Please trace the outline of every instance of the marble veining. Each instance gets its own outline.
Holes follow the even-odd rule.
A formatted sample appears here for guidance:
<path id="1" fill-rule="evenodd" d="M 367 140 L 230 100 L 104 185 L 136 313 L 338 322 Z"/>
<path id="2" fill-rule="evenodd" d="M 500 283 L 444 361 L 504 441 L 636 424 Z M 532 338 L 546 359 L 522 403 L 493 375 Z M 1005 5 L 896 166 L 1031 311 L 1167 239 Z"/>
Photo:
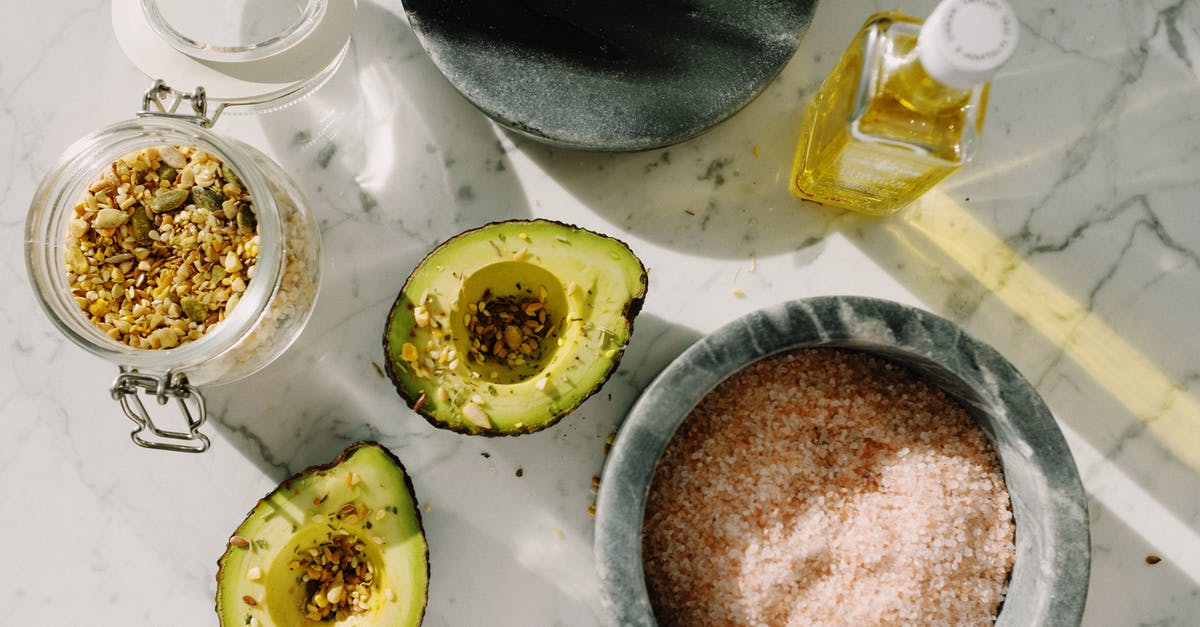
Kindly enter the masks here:
<path id="1" fill-rule="evenodd" d="M 245 380 L 207 389 L 213 449 L 201 456 L 137 450 L 128 439 L 133 427 L 107 393 L 117 369 L 65 341 L 40 311 L 25 275 L 24 218 L 36 183 L 69 144 L 90 131 L 132 116 L 149 81 L 123 56 L 109 26 L 109 4 L 98 0 L 7 5 L 0 57 L 0 339 L 6 359 L 0 361 L 0 492 L 8 506 L 0 530 L 11 542 L 7 558 L 23 568 L 0 575 L 5 625 L 214 625 L 215 563 L 229 534 L 259 497 L 290 472 L 329 460 L 351 439 L 378 438 L 411 470 L 429 535 L 433 569 L 426 625 L 600 625 L 606 618 L 594 558 L 591 480 L 605 464 L 605 442 L 652 380 L 690 345 L 734 319 L 799 298 L 858 294 L 916 306 L 951 320 L 1009 360 L 1045 400 L 1077 464 L 1087 502 L 1092 558 L 1083 625 L 1192 625 L 1200 611 L 1200 363 L 1200 228 L 1194 201 L 1200 194 L 1200 3 L 1196 0 L 1101 0 L 1089 4 L 1012 0 L 1021 22 L 1021 46 L 993 84 L 979 157 L 920 203 L 889 220 L 874 220 L 795 201 L 786 188 L 802 106 L 869 12 L 897 4 L 821 2 L 793 58 L 747 107 L 694 140 L 642 153 L 600 154 L 554 148 L 501 129 L 452 88 L 420 45 L 399 3 L 360 0 L 352 54 L 331 83 L 292 107 L 267 114 L 222 116 L 214 130 L 256 146 L 284 166 L 304 191 L 323 230 L 323 285 L 311 322 L 278 361 Z M 484 440 L 438 431 L 407 409 L 380 372 L 383 317 L 412 266 L 438 241 L 487 221 L 523 217 L 555 218 L 623 238 L 648 266 L 650 288 L 625 358 L 604 389 L 552 429 L 519 438 Z M 914 0 L 899 5 L 917 15 L 929 12 L 934 0 Z"/>

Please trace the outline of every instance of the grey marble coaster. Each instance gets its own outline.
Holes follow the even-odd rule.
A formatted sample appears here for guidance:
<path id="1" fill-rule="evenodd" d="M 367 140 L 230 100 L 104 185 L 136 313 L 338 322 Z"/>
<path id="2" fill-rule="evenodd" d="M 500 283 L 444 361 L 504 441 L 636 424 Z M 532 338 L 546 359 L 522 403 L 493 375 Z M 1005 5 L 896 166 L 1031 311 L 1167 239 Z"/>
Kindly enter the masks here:
<path id="1" fill-rule="evenodd" d="M 775 353 L 806 347 L 838 347 L 866 352 L 903 364 L 945 390 L 966 409 L 991 438 L 1001 460 L 1016 523 L 1017 556 L 1007 597 L 996 624 L 1011 626 L 1042 625 L 1079 625 L 1084 607 L 1090 570 L 1090 539 L 1085 495 L 1071 454 L 1052 414 L 1027 380 L 999 352 L 968 335 L 955 324 L 925 311 L 885 300 L 860 297 L 819 297 L 788 302 L 738 319 L 695 344 L 668 366 L 641 396 L 623 423 L 604 469 L 597 504 L 595 549 L 598 572 L 612 625 L 655 625 L 644 582 L 641 549 L 643 507 L 658 461 L 673 433 L 695 405 L 724 379 L 749 364 Z"/>
<path id="2" fill-rule="evenodd" d="M 645 150 L 668 145 L 693 137 L 736 112 L 762 90 L 793 55 L 811 20 L 817 0 L 782 1 L 778 0 L 700 0 L 681 2 L 619 0 L 490 2 L 463 0 L 403 0 L 409 21 L 425 49 L 451 84 L 485 113 L 501 124 L 545 142 L 575 148 L 615 151 Z"/>

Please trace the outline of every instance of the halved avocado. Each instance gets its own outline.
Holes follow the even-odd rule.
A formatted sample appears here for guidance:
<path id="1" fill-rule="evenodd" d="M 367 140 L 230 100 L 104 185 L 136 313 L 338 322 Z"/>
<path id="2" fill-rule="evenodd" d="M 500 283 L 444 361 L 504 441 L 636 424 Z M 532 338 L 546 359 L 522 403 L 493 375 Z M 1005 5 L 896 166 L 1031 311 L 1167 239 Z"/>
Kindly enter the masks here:
<path id="1" fill-rule="evenodd" d="M 218 563 L 216 608 L 222 627 L 254 625 L 299 627 L 334 626 L 412 626 L 421 624 L 426 606 L 429 575 L 428 552 L 414 488 L 399 459 L 374 441 L 351 444 L 331 464 L 306 469 L 286 481 L 258 502 L 235 532 Z"/>
<path id="2" fill-rule="evenodd" d="M 560 222 L 534 220 L 497 222 L 456 235 L 429 253 L 411 273 L 388 315 L 383 342 L 388 374 L 406 403 L 435 426 L 463 433 L 494 436 L 527 433 L 550 426 L 596 392 L 614 371 L 628 341 L 647 288 L 646 269 L 626 244 L 616 239 Z"/>

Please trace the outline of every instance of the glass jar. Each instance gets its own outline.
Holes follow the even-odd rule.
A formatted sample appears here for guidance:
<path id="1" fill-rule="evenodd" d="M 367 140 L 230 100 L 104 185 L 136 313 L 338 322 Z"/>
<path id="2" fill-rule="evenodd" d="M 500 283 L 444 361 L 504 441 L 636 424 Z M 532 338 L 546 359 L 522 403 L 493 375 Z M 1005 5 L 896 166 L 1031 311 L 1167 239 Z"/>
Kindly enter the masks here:
<path id="1" fill-rule="evenodd" d="M 212 4 L 183 0 L 111 0 L 113 34 L 130 61 L 156 82 L 144 95 L 138 117 L 94 132 L 72 145 L 42 181 L 32 201 L 26 225 L 25 247 L 28 274 L 41 306 L 61 332 L 78 345 L 120 368 L 110 392 L 137 428 L 130 436 L 141 447 L 200 453 L 209 447 L 210 439 L 199 430 L 206 419 L 204 400 L 197 386 L 228 383 L 250 375 L 276 359 L 299 336 L 315 305 L 320 273 L 320 235 L 300 191 L 280 166 L 253 147 L 208 130 L 228 106 L 250 113 L 282 108 L 315 91 L 335 73 L 350 50 L 357 0 L 224 0 Z M 85 258 L 91 244 L 75 239 L 92 228 L 150 241 L 162 236 L 142 218 L 181 208 L 195 216 L 198 207 L 215 214 L 222 199 L 236 202 L 226 210 L 225 231 L 242 233 L 244 219 L 257 225 L 256 241 L 247 233 L 236 254 L 255 257 L 255 264 L 234 280 L 216 271 L 217 257 L 210 255 L 214 232 L 199 232 L 208 265 L 190 260 L 154 277 L 155 285 L 147 286 L 150 267 L 122 240 L 123 264 L 135 257 L 144 282 L 135 289 L 115 261 L 93 251 L 91 261 Z M 235 175 L 237 200 L 204 185 L 197 191 L 180 171 L 170 184 L 174 205 L 152 207 L 106 202 L 110 220 L 101 220 L 98 200 L 81 198 L 100 174 L 130 153 L 163 146 L 182 147 L 209 155 Z M 175 400 L 187 429 L 166 428 L 154 422 L 141 396 L 150 394 L 162 405 Z M 144 170 L 138 175 L 154 183 L 154 198 L 140 198 L 148 206 L 162 199 L 157 173 Z M 237 215 L 241 192 L 248 193 L 254 212 Z M 108 305 L 119 301 L 131 311 L 114 318 Z M 180 287 L 179 281 L 205 268 L 211 272 Z M 87 284 L 71 285 L 75 271 L 89 274 Z M 178 250 L 192 250 L 198 243 L 181 236 Z M 166 317 L 171 330 L 152 337 Z M 194 225 L 219 223 L 200 214 Z M 145 241 L 141 251 L 165 248 Z M 176 300 L 164 301 L 167 290 L 176 290 Z M 168 85 L 196 86 L 190 93 Z M 75 213 L 80 202 L 89 203 L 80 216 Z M 158 292 L 149 300 L 136 290 Z M 209 291 L 196 295 L 188 291 L 202 286 Z M 120 191 L 116 200 L 132 198 Z M 165 226 L 166 217 L 151 223 Z"/>
<path id="2" fill-rule="evenodd" d="M 121 367 L 111 392 L 139 428 L 131 436 L 141 446 L 200 452 L 208 447 L 208 438 L 198 431 L 204 420 L 204 401 L 195 386 L 230 382 L 254 373 L 278 357 L 300 333 L 314 307 L 320 275 L 320 235 L 300 192 L 281 167 L 253 147 L 222 137 L 193 122 L 174 118 L 143 117 L 111 125 L 82 139 L 69 148 L 40 185 L 30 206 L 25 241 L 27 268 L 40 303 L 58 329 L 82 348 Z M 228 317 L 197 338 L 172 348 L 140 349 L 115 340 L 90 320 L 76 300 L 68 281 L 65 257 L 69 225 L 81 195 L 97 175 L 122 156 L 146 147 L 163 146 L 190 146 L 213 155 L 233 171 L 253 200 L 257 219 L 259 251 L 255 269 L 238 303 L 229 310 Z M 153 392 L 160 404 L 175 399 L 188 422 L 187 432 L 156 427 L 138 396 L 138 391 Z"/>

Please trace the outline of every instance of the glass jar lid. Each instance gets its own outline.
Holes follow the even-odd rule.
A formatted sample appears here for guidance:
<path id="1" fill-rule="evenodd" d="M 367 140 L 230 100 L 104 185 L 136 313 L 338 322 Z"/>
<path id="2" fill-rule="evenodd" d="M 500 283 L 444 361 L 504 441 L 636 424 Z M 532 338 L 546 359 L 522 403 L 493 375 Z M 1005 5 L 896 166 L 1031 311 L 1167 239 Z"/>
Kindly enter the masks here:
<path id="1" fill-rule="evenodd" d="M 214 0 L 208 3 L 191 0 L 112 0 L 112 19 L 115 36 L 128 58 L 146 75 L 180 87 L 204 86 L 208 99 L 227 104 L 278 106 L 319 86 L 337 67 L 345 53 L 355 21 L 356 0 Z"/>

